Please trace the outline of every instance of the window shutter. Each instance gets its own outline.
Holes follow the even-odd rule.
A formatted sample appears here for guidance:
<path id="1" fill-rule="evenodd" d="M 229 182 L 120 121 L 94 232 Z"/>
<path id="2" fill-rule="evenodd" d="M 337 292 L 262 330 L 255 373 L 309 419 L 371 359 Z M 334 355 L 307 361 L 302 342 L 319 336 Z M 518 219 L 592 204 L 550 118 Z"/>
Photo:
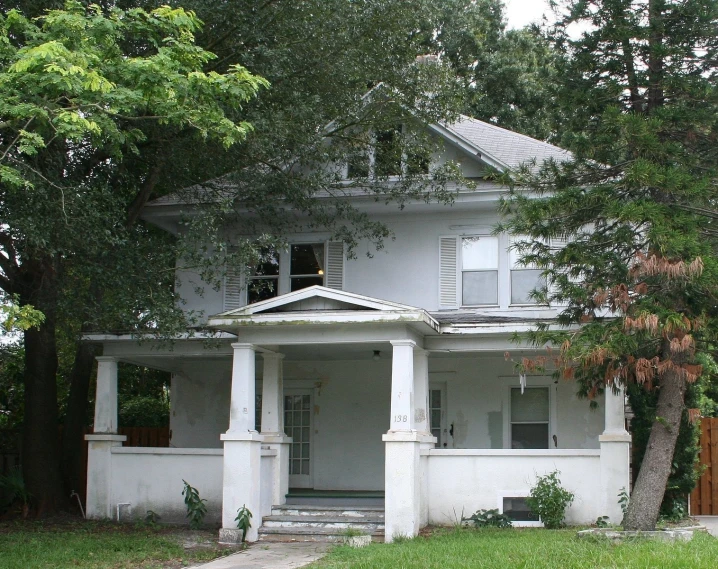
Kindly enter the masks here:
<path id="1" fill-rule="evenodd" d="M 343 290 L 344 281 L 344 246 L 343 242 L 328 242 L 327 246 L 326 263 L 325 286 L 334 289 Z"/>
<path id="2" fill-rule="evenodd" d="M 439 303 L 441 307 L 446 307 L 455 308 L 457 305 L 457 266 L 458 259 L 457 252 L 457 238 L 454 236 L 440 238 L 440 266 Z"/>
<path id="3" fill-rule="evenodd" d="M 228 311 L 240 308 L 244 305 L 242 293 L 242 279 L 241 270 L 235 266 L 227 266 L 224 282 L 224 311 Z"/>

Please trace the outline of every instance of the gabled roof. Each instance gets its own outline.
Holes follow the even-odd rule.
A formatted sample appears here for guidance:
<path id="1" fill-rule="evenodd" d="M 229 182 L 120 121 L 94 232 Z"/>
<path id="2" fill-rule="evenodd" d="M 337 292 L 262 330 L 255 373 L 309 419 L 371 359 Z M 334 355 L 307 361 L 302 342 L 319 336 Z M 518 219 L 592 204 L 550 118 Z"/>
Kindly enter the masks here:
<path id="1" fill-rule="evenodd" d="M 392 302 L 357 294 L 316 285 L 309 287 L 219 314 L 217 317 L 240 316 L 247 316 L 272 312 L 289 312 L 333 309 L 344 310 L 409 311 L 415 311 L 421 309 L 407 305 Z M 324 299 L 330 302 L 324 304 L 330 308 L 310 308 L 306 301 L 315 299 Z"/>
<path id="2" fill-rule="evenodd" d="M 471 117 L 461 115 L 459 120 L 453 124 L 444 125 L 447 130 L 476 147 L 484 161 L 491 165 L 506 168 L 518 168 L 522 163 L 535 159 L 538 164 L 548 159 L 563 161 L 570 159 L 571 153 L 558 147 Z"/>
<path id="3" fill-rule="evenodd" d="M 216 315 L 209 318 L 208 327 L 231 332 L 241 327 L 258 325 L 262 327 L 271 326 L 326 325 L 343 325 L 352 323 L 377 325 L 400 323 L 420 329 L 425 333 L 439 333 L 439 323 L 423 309 L 348 292 L 315 285 L 307 288 Z"/>

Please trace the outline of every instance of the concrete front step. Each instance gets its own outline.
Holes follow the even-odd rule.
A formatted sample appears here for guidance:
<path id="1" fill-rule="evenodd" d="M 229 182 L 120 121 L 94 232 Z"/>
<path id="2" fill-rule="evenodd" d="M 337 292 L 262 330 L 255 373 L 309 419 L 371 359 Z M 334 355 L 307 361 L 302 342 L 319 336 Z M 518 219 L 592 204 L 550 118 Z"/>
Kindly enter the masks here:
<path id="1" fill-rule="evenodd" d="M 384 529 L 384 513 L 383 508 L 360 506 L 345 507 L 341 506 L 303 505 L 282 505 L 272 507 L 272 515 L 263 517 L 263 525 L 259 528 L 260 540 L 267 541 L 308 541 L 341 542 L 351 533 L 359 532 L 372 535 L 373 541 L 383 541 Z"/>
<path id="2" fill-rule="evenodd" d="M 263 526 L 259 528 L 259 541 L 280 542 L 302 541 L 315 542 L 341 542 L 345 540 L 347 536 L 347 532 L 343 530 L 335 528 L 297 528 L 275 527 L 265 527 Z M 372 541 L 377 542 L 384 542 L 384 531 L 381 529 L 371 533 Z"/>
<path id="3" fill-rule="evenodd" d="M 358 519 L 363 518 L 384 518 L 384 508 L 356 506 L 349 507 L 341 506 L 328 506 L 312 505 L 300 506 L 299 505 L 276 505 L 271 508 L 271 516 L 301 516 L 314 518 L 315 517 L 345 517 Z"/>

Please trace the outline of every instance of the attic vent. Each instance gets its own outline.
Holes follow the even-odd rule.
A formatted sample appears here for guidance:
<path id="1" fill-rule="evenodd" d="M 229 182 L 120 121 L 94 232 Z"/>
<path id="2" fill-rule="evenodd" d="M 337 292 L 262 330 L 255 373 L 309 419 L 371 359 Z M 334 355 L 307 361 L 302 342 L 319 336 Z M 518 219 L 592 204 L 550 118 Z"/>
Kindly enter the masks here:
<path id="1" fill-rule="evenodd" d="M 343 242 L 327 242 L 327 248 L 326 269 L 325 286 L 329 288 L 341 290 L 343 287 L 344 250 Z"/>
<path id="2" fill-rule="evenodd" d="M 440 306 L 445 307 L 456 307 L 457 303 L 457 238 L 453 236 L 451 237 L 440 237 L 440 272 L 439 301 Z"/>
<path id="3" fill-rule="evenodd" d="M 242 285 L 241 270 L 234 266 L 228 266 L 226 272 L 224 286 L 224 311 L 233 310 L 239 308 L 243 305 L 242 292 Z"/>

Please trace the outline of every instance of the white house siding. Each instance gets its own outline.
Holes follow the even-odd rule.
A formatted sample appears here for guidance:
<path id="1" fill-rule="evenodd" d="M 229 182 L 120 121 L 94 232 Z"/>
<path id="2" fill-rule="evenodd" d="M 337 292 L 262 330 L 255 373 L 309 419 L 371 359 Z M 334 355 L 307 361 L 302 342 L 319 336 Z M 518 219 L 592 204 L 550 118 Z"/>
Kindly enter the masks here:
<path id="1" fill-rule="evenodd" d="M 394 239 L 387 239 L 382 250 L 376 251 L 372 243 L 361 241 L 356 251 L 356 258 L 344 261 L 344 290 L 355 293 L 434 311 L 439 310 L 439 236 L 486 235 L 491 233 L 498 218 L 493 209 L 495 202 L 471 203 L 457 203 L 453 207 L 422 204 L 409 204 L 402 212 L 385 205 L 382 213 L 372 214 L 373 218 L 384 222 L 394 231 Z M 203 284 L 197 275 L 178 268 L 178 292 L 183 299 L 183 310 L 203 311 L 205 317 L 223 312 L 225 308 L 223 302 L 224 292 Z M 526 307 L 509 308 L 509 274 L 508 255 L 504 249 L 509 245 L 507 236 L 500 237 L 499 275 L 500 303 L 504 306 L 481 309 L 490 313 L 528 314 Z M 288 235 L 289 241 L 312 241 L 312 235 Z M 316 241 L 320 242 L 329 238 L 327 234 L 316 234 Z M 198 289 L 204 290 L 204 297 L 196 294 Z M 544 310 L 544 315 L 552 315 Z"/>
<path id="2" fill-rule="evenodd" d="M 491 451 L 469 450 L 431 450 L 427 462 L 428 494 L 428 519 L 431 524 L 442 525 L 453 524 L 461 515 L 468 516 L 479 509 L 502 509 L 503 496 L 519 497 L 526 496 L 538 477 L 559 469 L 562 486 L 575 494 L 574 502 L 568 510 L 566 519 L 568 523 L 582 524 L 591 523 L 599 516 L 610 513 L 600 511 L 600 501 L 597 497 L 600 491 L 600 450 L 578 451 Z"/>
<path id="3" fill-rule="evenodd" d="M 384 445 L 381 437 L 389 428 L 390 408 L 391 357 L 388 349 L 379 361 L 373 361 L 369 350 L 365 359 L 333 361 L 284 361 L 284 390 L 303 389 L 312 392 L 312 452 L 313 488 L 320 489 L 382 490 L 384 486 Z M 519 385 L 512 363 L 499 356 L 485 355 L 429 357 L 430 384 L 446 387 L 446 426 L 454 425 L 454 435 L 446 437 L 447 449 L 505 449 L 506 412 L 510 386 Z M 171 444 L 176 447 L 221 448 L 220 434 L 226 431 L 229 417 L 230 363 L 219 360 L 193 364 L 174 377 L 172 387 Z M 604 419 L 603 408 L 591 412 L 587 401 L 575 398 L 575 383 L 528 377 L 528 386 L 549 385 L 555 396 L 552 430 L 557 435 L 558 449 L 599 449 L 598 436 L 603 430 Z M 256 390 L 262 391 L 259 379 Z"/>

